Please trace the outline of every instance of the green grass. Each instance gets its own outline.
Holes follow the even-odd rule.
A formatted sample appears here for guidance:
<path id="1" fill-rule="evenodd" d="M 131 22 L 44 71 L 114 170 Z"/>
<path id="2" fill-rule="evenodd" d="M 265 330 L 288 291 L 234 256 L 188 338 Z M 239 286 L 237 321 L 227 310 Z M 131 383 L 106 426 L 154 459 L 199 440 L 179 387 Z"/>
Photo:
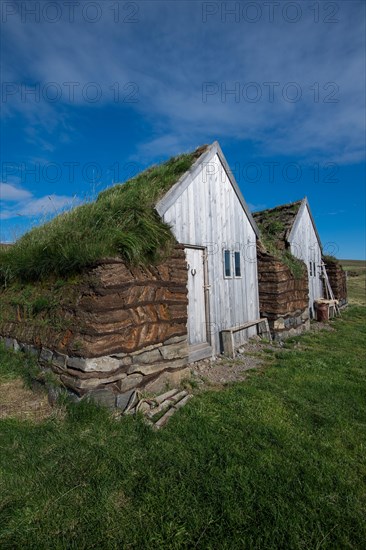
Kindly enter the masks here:
<path id="1" fill-rule="evenodd" d="M 154 432 L 139 418 L 126 417 L 119 422 L 111 419 L 107 413 L 90 405 L 70 406 L 65 421 L 50 420 L 38 425 L 9 419 L 1 422 L 1 481 L 0 548 L 69 549 L 97 548 L 162 549 L 270 549 L 274 548 L 305 549 L 365 548 L 366 535 L 366 451 L 365 308 L 351 308 L 333 323 L 335 331 L 314 333 L 290 340 L 287 349 L 273 354 L 273 366 L 250 372 L 246 382 L 233 385 L 222 391 L 209 391 L 194 397 L 186 407 L 178 412 L 163 431 Z M 8 353 L 1 351 L 2 364 L 9 362 Z"/>
<path id="2" fill-rule="evenodd" d="M 64 332 L 73 327 L 73 317 L 67 313 L 75 304 L 76 297 L 80 294 L 82 285 L 86 283 L 86 278 L 78 277 L 65 279 L 63 286 L 47 281 L 40 281 L 32 283 L 24 283 L 16 281 L 9 285 L 0 287 L 0 334 L 7 334 L 11 325 L 12 335 L 21 341 L 25 341 L 25 331 L 28 336 L 36 335 L 40 339 L 49 339 L 52 333 L 55 338 L 62 339 Z M 80 328 L 80 320 L 77 327 Z"/>
<path id="3" fill-rule="evenodd" d="M 301 200 L 295 203 L 281 206 L 276 208 L 264 210 L 253 214 L 261 234 L 261 241 L 268 253 L 277 258 L 288 267 L 295 279 L 300 279 L 305 275 L 306 267 L 304 263 L 293 255 L 289 249 L 283 249 L 284 243 L 287 237 L 288 225 L 288 217 L 293 221 L 301 205 Z"/>
<path id="4" fill-rule="evenodd" d="M 190 154 L 184 154 L 173 158 L 161 165 L 152 167 L 126 183 L 117 185 L 99 194 L 95 201 L 80 206 L 59 215 L 49 222 L 28 232 L 12 246 L 0 249 L 0 282 L 8 283 L 17 279 L 24 282 L 54 277 L 64 277 L 77 272 L 103 258 L 118 255 L 131 264 L 155 264 L 168 253 L 173 243 L 173 236 L 168 225 L 161 220 L 154 208 L 155 204 L 190 167 L 202 152 L 201 148 Z"/>
<path id="5" fill-rule="evenodd" d="M 366 261 L 362 260 L 339 260 L 343 268 L 348 274 L 347 285 L 348 295 L 348 299 L 350 304 L 366 306 Z"/>
<path id="6" fill-rule="evenodd" d="M 306 271 L 306 267 L 303 261 L 300 260 L 293 255 L 289 249 L 285 250 L 278 248 L 278 239 L 274 238 L 273 234 L 267 233 L 261 224 L 257 222 L 259 229 L 261 233 L 261 241 L 265 248 L 267 252 L 276 258 L 280 260 L 283 264 L 287 266 L 295 279 L 301 279 L 305 275 Z"/>
<path id="7" fill-rule="evenodd" d="M 0 343 L 0 392 L 1 390 L 1 384 L 10 380 L 13 380 L 20 377 L 24 382 L 26 386 L 30 388 L 34 379 L 38 377 L 40 370 L 34 358 L 31 354 L 19 353 L 11 351 L 5 350 L 4 346 Z"/>
<path id="8" fill-rule="evenodd" d="M 6 350 L 2 344 L 0 344 L 0 392 L 1 390 L 1 384 L 5 383 L 11 380 L 19 380 L 24 382 L 24 386 L 29 389 L 33 388 L 35 383 L 39 382 L 39 387 L 45 386 L 46 384 L 51 385 L 54 387 L 60 387 L 60 379 L 49 369 L 41 369 L 34 356 L 29 353 L 23 353 Z"/>

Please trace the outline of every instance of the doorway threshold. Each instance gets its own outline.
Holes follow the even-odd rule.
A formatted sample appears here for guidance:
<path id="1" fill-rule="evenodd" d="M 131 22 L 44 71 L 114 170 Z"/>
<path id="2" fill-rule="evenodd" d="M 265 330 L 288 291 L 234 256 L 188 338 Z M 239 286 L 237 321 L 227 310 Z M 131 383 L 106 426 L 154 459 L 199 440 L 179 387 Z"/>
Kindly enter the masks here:
<path id="1" fill-rule="evenodd" d="M 188 359 L 189 363 L 192 363 L 212 356 L 212 346 L 206 342 L 202 343 L 189 346 L 188 351 Z"/>

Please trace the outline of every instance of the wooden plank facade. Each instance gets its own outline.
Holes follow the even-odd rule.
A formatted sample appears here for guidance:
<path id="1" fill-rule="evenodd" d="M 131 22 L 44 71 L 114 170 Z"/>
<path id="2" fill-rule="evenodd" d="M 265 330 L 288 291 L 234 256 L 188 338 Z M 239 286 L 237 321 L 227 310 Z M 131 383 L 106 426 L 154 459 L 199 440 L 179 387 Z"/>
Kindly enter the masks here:
<path id="1" fill-rule="evenodd" d="M 315 317 L 314 301 L 324 296 L 321 268 L 322 256 L 322 251 L 320 239 L 313 219 L 307 199 L 304 198 L 297 214 L 290 233 L 288 237 L 291 253 L 306 264 L 308 272 L 309 290 L 309 309 L 311 317 Z"/>
<path id="2" fill-rule="evenodd" d="M 257 271 L 256 242 L 258 230 L 219 145 L 216 141 L 196 162 L 188 172 L 172 188 L 156 206 L 158 212 L 171 227 L 176 239 L 185 246 L 188 272 L 188 336 L 190 348 L 190 361 L 215 355 L 220 352 L 220 331 L 239 325 L 259 317 L 258 281 Z M 239 334 L 235 336 L 237 346 L 255 333 L 255 329 L 251 328 Z"/>

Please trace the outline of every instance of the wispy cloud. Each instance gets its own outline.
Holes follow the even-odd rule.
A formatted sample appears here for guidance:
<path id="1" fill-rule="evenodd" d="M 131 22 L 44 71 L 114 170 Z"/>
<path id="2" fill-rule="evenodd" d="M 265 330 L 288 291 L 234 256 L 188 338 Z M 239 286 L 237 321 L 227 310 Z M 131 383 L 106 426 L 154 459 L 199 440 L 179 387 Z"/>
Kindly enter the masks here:
<path id="1" fill-rule="evenodd" d="M 58 214 L 62 211 L 76 205 L 79 201 L 74 197 L 53 194 L 40 197 L 36 197 L 29 191 L 15 184 L 11 184 L 0 182 L 0 220 L 6 220 L 19 217 L 45 219 L 51 216 Z"/>
<path id="2" fill-rule="evenodd" d="M 263 203 L 256 204 L 250 203 L 248 203 L 248 206 L 251 211 L 254 212 L 266 209 L 267 207 L 267 205 Z"/>
<path id="3" fill-rule="evenodd" d="M 136 153 L 153 159 L 162 149 L 168 153 L 217 138 L 231 138 L 256 144 L 258 153 L 295 155 L 309 158 L 325 158 L 346 163 L 358 162 L 363 157 L 364 147 L 364 24 L 364 3 L 356 1 L 339 3 L 338 23 L 324 23 L 325 13 L 320 13 L 320 22 L 315 22 L 310 2 L 301 2 L 302 18 L 291 24 L 279 15 L 272 23 L 264 16 L 255 23 L 229 18 L 224 22 L 220 10 L 204 22 L 202 15 L 203 3 L 199 2 L 134 2 L 138 9 L 138 21 L 131 25 L 113 22 L 108 1 L 101 20 L 93 24 L 83 21 L 78 10 L 74 22 L 23 24 L 15 16 L 3 26 L 7 48 L 12 52 L 5 79 L 20 84 L 24 73 L 28 83 L 37 82 L 41 84 L 41 102 L 21 101 L 19 92 L 11 96 L 5 106 L 5 113 L 22 112 L 29 123 L 28 136 L 47 152 L 55 146 L 55 139 L 73 138 L 74 117 L 73 106 L 90 107 L 91 103 L 85 95 L 85 86 L 94 82 L 102 92 L 95 108 L 114 103 L 117 114 L 122 105 L 116 101 L 113 85 L 135 84 L 137 101 L 127 106 L 141 113 L 152 128 L 152 137 L 142 138 Z M 42 98 L 42 85 L 54 82 L 62 92 L 60 100 L 53 102 Z M 66 83 L 76 83 L 71 101 Z M 297 88 L 300 95 L 298 101 L 291 101 Z M 211 93 L 207 96 L 207 83 L 211 83 Z M 270 99 L 270 85 L 274 92 L 274 99 Z M 252 102 L 253 94 L 257 94 L 258 100 Z M 219 8 L 226 3 L 216 2 Z"/>
<path id="4" fill-rule="evenodd" d="M 337 210 L 325 212 L 317 212 L 317 217 L 324 216 L 339 216 L 339 215 L 347 213 L 347 210 L 341 209 L 339 209 Z"/>
<path id="5" fill-rule="evenodd" d="M 29 191 L 25 189 L 9 183 L 0 182 L 0 200 L 5 201 L 21 201 L 29 199 L 33 195 Z"/>

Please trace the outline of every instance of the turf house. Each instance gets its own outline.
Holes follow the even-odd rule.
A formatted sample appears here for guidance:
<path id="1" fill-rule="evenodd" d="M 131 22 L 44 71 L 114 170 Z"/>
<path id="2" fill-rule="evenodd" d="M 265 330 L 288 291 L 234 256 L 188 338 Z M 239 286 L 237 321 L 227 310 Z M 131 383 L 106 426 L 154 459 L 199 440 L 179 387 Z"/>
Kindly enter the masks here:
<path id="1" fill-rule="evenodd" d="M 261 233 L 261 241 L 258 241 L 258 264 L 260 309 L 261 315 L 268 318 L 271 329 L 275 336 L 279 338 L 301 332 L 309 327 L 309 319 L 316 317 L 316 301 L 327 296 L 324 275 L 324 265 L 335 297 L 343 306 L 346 302 L 345 274 L 336 260 L 329 257 L 323 258 L 321 241 L 306 197 L 299 201 L 257 212 L 253 214 Z"/>
<path id="2" fill-rule="evenodd" d="M 218 143 L 216 142 L 146 170 L 124 184 L 118 184 L 100 193 L 95 201 L 77 207 L 28 232 L 12 246 L 0 250 L 1 301 L 0 332 L 7 346 L 36 354 L 41 362 L 76 399 L 86 395 L 101 395 L 115 403 L 125 402 L 136 388 L 150 392 L 157 392 L 189 375 L 189 363 L 219 354 L 222 349 L 222 331 L 259 319 L 259 306 L 256 243 L 258 230 Z M 257 331 L 255 326 L 235 332 L 235 345 L 239 345 Z"/>

